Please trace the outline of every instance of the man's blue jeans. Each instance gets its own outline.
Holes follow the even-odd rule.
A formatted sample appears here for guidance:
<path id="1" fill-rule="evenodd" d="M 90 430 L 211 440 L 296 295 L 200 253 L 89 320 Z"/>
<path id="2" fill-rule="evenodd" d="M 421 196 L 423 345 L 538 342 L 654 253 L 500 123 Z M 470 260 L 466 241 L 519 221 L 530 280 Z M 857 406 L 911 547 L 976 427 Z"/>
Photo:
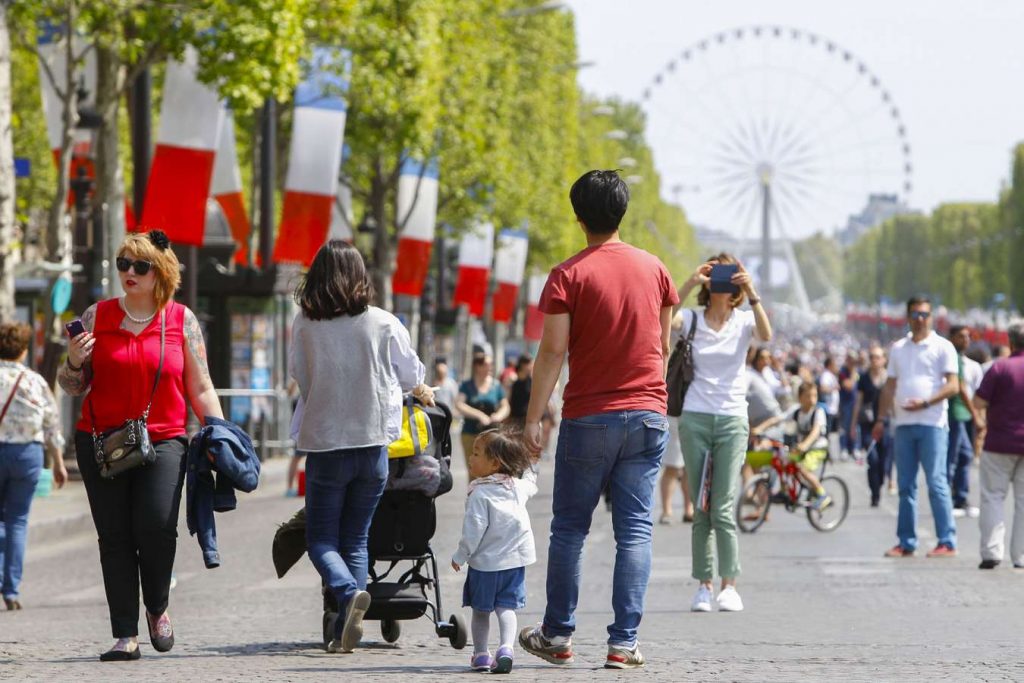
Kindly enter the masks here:
<path id="1" fill-rule="evenodd" d="M 949 485 L 952 490 L 953 506 L 962 508 L 967 506 L 968 499 L 970 466 L 974 458 L 973 443 L 972 422 L 966 421 L 958 421 L 950 419 L 950 427 L 947 458 L 947 476 Z"/>
<path id="2" fill-rule="evenodd" d="M 33 496 L 43 465 L 43 448 L 39 442 L 27 443 L 0 443 L 0 580 L 3 598 L 14 599 L 18 597 L 22 574 L 27 536 L 28 518 Z"/>
<path id="3" fill-rule="evenodd" d="M 370 447 L 308 454 L 306 461 L 306 534 L 309 557 L 336 599 L 341 615 L 354 594 L 359 590 L 365 589 L 368 571 L 368 535 L 371 522 L 384 489 L 388 473 L 387 447 Z M 337 621 L 341 626 L 343 618 Z"/>
<path id="4" fill-rule="evenodd" d="M 916 526 L 917 512 L 917 478 L 919 466 L 924 470 L 938 542 L 956 548 L 956 529 L 953 517 L 946 465 L 946 453 L 948 445 L 948 429 L 921 425 L 902 425 L 895 428 L 895 459 L 900 498 L 897 533 L 901 547 L 908 550 L 917 550 Z"/>
<path id="5" fill-rule="evenodd" d="M 653 492 L 668 439 L 668 422 L 666 416 L 650 411 L 628 411 L 599 414 L 562 421 L 556 450 L 551 530 L 547 572 L 547 605 L 543 623 L 546 636 L 571 636 L 575 629 L 574 613 L 578 603 L 583 545 L 590 528 L 594 510 L 606 485 L 610 488 L 613 527 L 616 547 L 612 594 L 614 621 L 608 628 L 610 644 L 632 647 L 637 638 L 651 566 Z"/>

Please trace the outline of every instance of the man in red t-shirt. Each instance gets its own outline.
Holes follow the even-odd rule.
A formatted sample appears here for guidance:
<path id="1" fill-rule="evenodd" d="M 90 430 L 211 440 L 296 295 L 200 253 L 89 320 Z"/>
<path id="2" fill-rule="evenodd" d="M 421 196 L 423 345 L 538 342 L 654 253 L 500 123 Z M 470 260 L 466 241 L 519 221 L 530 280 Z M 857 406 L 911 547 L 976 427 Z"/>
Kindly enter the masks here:
<path id="1" fill-rule="evenodd" d="M 551 271 L 540 302 L 545 324 L 535 367 L 524 435 L 528 447 L 538 454 L 541 447 L 541 420 L 568 350 L 570 379 L 564 393 L 563 419 L 557 444 L 547 582 L 547 604 L 543 624 L 522 630 L 518 639 L 523 649 L 555 664 L 571 664 L 583 545 L 603 489 L 610 488 L 614 532 L 617 546 L 612 597 L 615 620 L 609 627 L 607 668 L 634 668 L 645 664 L 636 642 L 651 565 L 651 514 L 654 488 L 668 437 L 665 377 L 673 307 L 679 302 L 677 291 L 664 265 L 656 257 L 620 241 L 618 227 L 628 205 L 629 189 L 615 171 L 590 171 L 575 182 L 569 198 L 589 246 Z"/>

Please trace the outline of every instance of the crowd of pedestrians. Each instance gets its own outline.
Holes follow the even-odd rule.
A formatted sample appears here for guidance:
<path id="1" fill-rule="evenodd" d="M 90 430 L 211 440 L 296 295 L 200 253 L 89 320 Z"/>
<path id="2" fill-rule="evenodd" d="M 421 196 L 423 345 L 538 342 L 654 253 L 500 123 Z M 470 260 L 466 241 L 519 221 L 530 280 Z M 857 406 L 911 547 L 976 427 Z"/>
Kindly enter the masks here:
<path id="1" fill-rule="evenodd" d="M 734 512 L 741 479 L 752 469 L 747 453 L 792 431 L 790 454 L 817 510 L 832 504 L 817 475 L 826 457 L 865 462 L 871 507 L 878 506 L 885 489 L 900 496 L 895 544 L 884 555 L 900 559 L 917 553 L 918 473 L 924 471 L 937 540 L 928 557 L 957 555 L 956 519 L 979 514 L 971 504 L 970 467 L 980 454 L 981 568 L 994 569 L 1004 558 L 1003 502 L 1012 484 L 1016 503 L 1009 558 L 1024 569 L 1024 325 L 1011 326 L 1008 353 L 975 360 L 970 328 L 955 326 L 945 338 L 934 330 L 931 301 L 919 296 L 907 302 L 908 335 L 887 347 L 854 338 L 789 339 L 775 332 L 749 272 L 729 253 L 714 254 L 677 287 L 662 262 L 621 240 L 618 228 L 630 202 L 627 184 L 613 171 L 590 171 L 571 186 L 570 201 L 587 247 L 551 271 L 539 303 L 545 322 L 536 358 L 522 354 L 496 376 L 493 356 L 484 348 L 473 354 L 470 376 L 459 384 L 443 358 L 433 365 L 433 387 L 399 319 L 373 304 L 374 290 L 362 256 L 352 244 L 331 240 L 320 249 L 298 288 L 288 368 L 298 399 L 293 429 L 298 451 L 306 457 L 306 538 L 309 557 L 341 614 L 328 635 L 328 652 L 351 652 L 359 646 L 372 597 L 367 591 L 370 525 L 389 478 L 388 447 L 402 432 L 404 396 L 410 394 L 427 407 L 443 401 L 461 421 L 461 441 L 469 480 L 461 538 L 450 561 L 453 571 L 466 571 L 462 606 L 472 609 L 472 670 L 509 673 L 516 647 L 558 666 L 573 663 L 584 544 L 603 494 L 610 508 L 615 555 L 605 667 L 616 669 L 643 667 L 639 632 L 651 570 L 655 494 L 660 479 L 660 524 L 690 523 L 694 612 L 740 612 L 740 547 Z M 66 393 L 86 397 L 75 429 L 76 452 L 97 533 L 114 645 L 99 658 L 104 661 L 137 660 L 140 589 L 151 643 L 161 653 L 174 647 L 174 632 L 168 610 L 180 499 L 187 486 L 190 530 L 195 516 L 203 538 L 202 473 L 248 472 L 249 438 L 231 432 L 222 451 L 205 446 L 211 426 L 226 424 L 208 371 L 203 337 L 194 313 L 171 299 L 180 282 L 179 263 L 162 233 L 130 234 L 116 254 L 124 296 L 88 308 L 57 376 Z M 58 486 L 66 480 L 55 402 L 41 378 L 23 368 L 28 328 L 0 324 L 0 481 L 2 588 L 7 609 L 18 609 L 25 522 L 46 444 Z M 552 474 L 553 495 L 542 622 L 519 630 L 516 613 L 526 606 L 526 572 L 537 556 L 527 503 L 537 491 L 538 465 L 556 421 L 555 395 L 568 360 Z M 666 380 L 672 353 L 684 363 L 683 388 Z M 189 407 L 206 427 L 190 443 L 185 426 Z M 115 445 L 145 465 L 123 469 L 110 452 Z M 214 538 L 202 543 L 207 567 L 218 564 Z M 678 417 L 668 417 L 670 385 L 679 403 Z M 498 624 L 497 648 L 490 651 L 492 615 Z M 682 493 L 682 517 L 672 507 L 678 490 Z M 696 307 L 681 306 L 694 293 Z"/>

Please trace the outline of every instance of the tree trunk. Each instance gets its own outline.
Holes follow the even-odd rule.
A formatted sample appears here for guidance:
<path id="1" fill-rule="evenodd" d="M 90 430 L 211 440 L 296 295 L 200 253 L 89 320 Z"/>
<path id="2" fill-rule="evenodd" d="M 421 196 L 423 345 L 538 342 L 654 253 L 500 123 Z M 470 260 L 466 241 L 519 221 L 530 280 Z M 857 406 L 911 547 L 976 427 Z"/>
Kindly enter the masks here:
<path id="1" fill-rule="evenodd" d="M 376 225 L 373 248 L 373 258 L 374 266 L 372 275 L 374 287 L 376 291 L 378 305 L 387 310 L 394 310 L 391 286 L 391 266 L 393 258 L 390 234 L 390 222 L 387 215 L 387 204 L 388 187 L 385 179 L 379 171 L 371 184 L 371 190 L 369 203 L 371 213 Z"/>
<path id="2" fill-rule="evenodd" d="M 93 201 L 95 206 L 104 208 L 104 228 L 107 237 L 106 242 L 115 252 L 123 241 L 126 232 L 125 213 L 124 177 L 119 152 L 119 116 L 121 95 L 124 91 L 126 68 L 117 53 L 110 49 L 97 45 L 97 108 L 102 120 L 96 139 L 96 188 Z M 112 294 L 120 295 L 120 280 L 116 277 L 110 277 Z M 112 254 L 103 253 L 101 259 L 112 260 Z M 101 247 L 98 239 L 96 246 Z"/>
<path id="3" fill-rule="evenodd" d="M 11 48 L 7 14 L 7 4 L 0 1 L 0 320 L 7 321 L 13 319 L 15 308 L 15 289 L 14 268 L 16 256 L 14 252 L 15 214 L 15 186 L 12 132 Z"/>

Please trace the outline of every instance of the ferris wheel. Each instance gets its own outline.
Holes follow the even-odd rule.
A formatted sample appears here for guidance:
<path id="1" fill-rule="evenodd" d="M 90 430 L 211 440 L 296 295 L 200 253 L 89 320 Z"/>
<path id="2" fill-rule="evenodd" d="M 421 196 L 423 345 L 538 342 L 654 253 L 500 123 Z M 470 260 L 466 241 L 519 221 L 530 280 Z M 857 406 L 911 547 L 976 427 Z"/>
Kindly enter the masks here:
<path id="1" fill-rule="evenodd" d="M 666 198 L 683 206 L 692 224 L 747 245 L 747 264 L 766 290 L 790 284 L 791 277 L 803 289 L 789 240 L 817 232 L 832 233 L 868 203 L 870 195 L 886 195 L 898 205 L 905 205 L 912 190 L 911 148 L 905 123 L 890 91 L 860 57 L 823 36 L 801 29 L 761 25 L 722 31 L 681 50 L 655 76 L 641 96 L 648 118 L 647 133 Z"/>

